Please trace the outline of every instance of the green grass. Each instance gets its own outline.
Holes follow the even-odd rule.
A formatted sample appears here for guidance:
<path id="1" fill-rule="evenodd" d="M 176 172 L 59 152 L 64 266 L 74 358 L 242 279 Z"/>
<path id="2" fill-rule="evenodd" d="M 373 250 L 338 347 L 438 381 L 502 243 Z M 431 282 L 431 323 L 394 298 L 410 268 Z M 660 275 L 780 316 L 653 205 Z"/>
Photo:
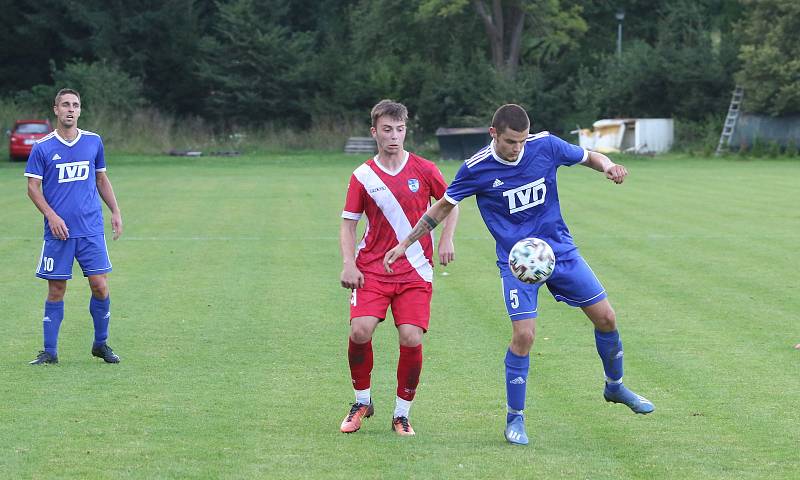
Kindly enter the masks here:
<path id="1" fill-rule="evenodd" d="M 626 351 L 626 382 L 656 403 L 656 413 L 642 417 L 602 400 L 602 371 L 588 320 L 542 291 L 527 410 L 531 448 L 513 448 L 504 442 L 503 356 L 510 334 L 493 261 L 494 247 L 471 200 L 465 201 L 456 240 L 457 260 L 436 278 L 431 330 L 426 338 L 424 372 L 411 417 L 418 434 L 414 439 L 397 439 L 389 430 L 398 353 L 395 330 L 388 324 L 378 327 L 373 385 L 376 414 L 357 435 L 341 435 L 337 428 L 352 399 L 346 360 L 348 293 L 339 287 L 338 225 L 347 181 L 360 157 L 314 152 L 233 158 L 108 157 L 109 173 L 122 206 L 125 229 L 122 240 L 108 244 L 115 270 L 110 279 L 113 307 L 110 342 L 124 361 L 109 366 L 89 356 L 92 335 L 87 286 L 77 269 L 68 289 L 57 367 L 26 366 L 41 346 L 41 314 L 47 286 L 32 274 L 41 246 L 41 220 L 25 193 L 24 164 L 0 163 L 0 475 L 4 478 L 540 478 L 739 479 L 794 478 L 800 470 L 800 352 L 791 347 L 800 341 L 800 262 L 796 251 L 800 240 L 800 162 L 716 160 L 678 156 L 628 160 L 630 180 L 618 188 L 586 168 L 561 169 L 561 207 L 580 248 L 611 294 Z M 441 163 L 446 178 L 452 179 L 458 164 Z"/>

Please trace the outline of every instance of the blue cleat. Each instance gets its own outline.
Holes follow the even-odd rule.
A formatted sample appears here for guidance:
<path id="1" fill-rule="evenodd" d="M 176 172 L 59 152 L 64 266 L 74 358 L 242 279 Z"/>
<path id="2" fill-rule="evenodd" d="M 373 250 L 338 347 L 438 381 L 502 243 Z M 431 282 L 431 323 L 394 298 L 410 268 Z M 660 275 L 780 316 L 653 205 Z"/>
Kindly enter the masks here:
<path id="1" fill-rule="evenodd" d="M 528 445 L 529 442 L 527 434 L 525 430 L 523 415 L 515 415 L 509 423 L 508 421 L 504 434 L 507 441 L 513 445 Z"/>
<path id="2" fill-rule="evenodd" d="M 604 397 L 607 402 L 619 403 L 627 406 L 634 412 L 638 414 L 647 414 L 653 412 L 655 408 L 652 402 L 645 398 L 633 392 L 621 384 L 619 390 L 614 392 L 610 391 L 607 384 L 604 390 Z"/>

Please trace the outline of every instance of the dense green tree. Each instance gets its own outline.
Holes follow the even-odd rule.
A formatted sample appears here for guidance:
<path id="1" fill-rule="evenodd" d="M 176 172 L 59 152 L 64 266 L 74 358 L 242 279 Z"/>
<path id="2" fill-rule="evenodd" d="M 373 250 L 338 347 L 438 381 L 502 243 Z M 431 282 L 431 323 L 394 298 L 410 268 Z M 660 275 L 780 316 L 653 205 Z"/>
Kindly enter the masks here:
<path id="1" fill-rule="evenodd" d="M 214 33 L 204 39 L 201 48 L 204 55 L 199 64 L 199 75 L 210 88 L 205 104 L 207 114 L 219 119 L 241 123 L 268 120 L 289 124 L 306 124 L 310 119 L 308 104 L 310 80 L 306 74 L 314 58 L 312 36 L 309 32 L 293 31 L 284 22 L 289 10 L 284 1 L 257 2 L 253 0 L 236 0 L 219 6 L 219 17 L 214 27 Z"/>
<path id="2" fill-rule="evenodd" d="M 207 88 L 200 79 L 197 70 L 197 64 L 200 60 L 200 40 L 210 28 L 209 20 L 215 12 L 214 4 L 209 1 L 185 0 L 150 0 L 131 2 L 116 1 L 108 3 L 102 1 L 93 15 L 99 19 L 97 30 L 92 40 L 96 58 L 112 60 L 118 63 L 133 76 L 141 78 L 147 98 L 162 110 L 184 113 L 200 113 Z"/>
<path id="3" fill-rule="evenodd" d="M 91 55 L 85 43 L 85 39 L 91 36 L 91 30 L 77 19 L 65 0 L 0 0 L 0 9 L 5 26 L 0 32 L 0 90 L 8 92 L 29 89 L 34 85 L 48 83 L 52 80 L 50 64 L 51 60 L 60 66 L 70 59 L 91 59 Z"/>
<path id="4" fill-rule="evenodd" d="M 396 98 L 411 107 L 413 131 L 429 135 L 439 126 L 486 125 L 497 105 L 511 101 L 525 105 L 533 115 L 536 128 L 562 132 L 605 116 L 667 116 L 695 120 L 724 112 L 740 61 L 745 65 L 743 80 L 764 87 L 764 97 L 781 111 L 794 110 L 797 48 L 790 35 L 798 29 L 795 2 L 788 0 L 743 1 L 733 0 L 415 0 L 161 0 L 85 0 L 79 4 L 69 0 L 0 0 L 0 10 L 16 19 L 0 37 L 7 40 L 0 48 L 0 89 L 28 91 L 17 99 L 48 95 L 65 72 L 89 72 L 101 67 L 100 79 L 106 74 L 128 78 L 138 86 L 136 97 L 161 110 L 179 114 L 198 114 L 221 124 L 268 122 L 298 126 L 360 122 L 366 127 L 369 107 L 382 98 Z M 624 8 L 622 59 L 616 57 L 617 21 L 614 16 L 619 8 Z M 751 13 L 734 33 L 732 26 L 744 13 Z M 739 60 L 738 38 L 748 40 Z M 105 88 L 126 91 L 109 80 Z M 764 30 L 774 16 L 777 29 Z M 757 101 L 749 90 L 747 100 Z M 108 96 L 97 91 L 98 100 Z"/>
<path id="5" fill-rule="evenodd" d="M 800 29 L 800 3 L 796 0 L 741 0 L 746 8 L 746 14 L 736 28 L 742 37 L 742 47 L 739 55 L 742 62 L 741 70 L 737 73 L 737 80 L 745 89 L 745 107 L 748 111 L 768 113 L 776 115 L 800 112 Z"/>
<path id="6" fill-rule="evenodd" d="M 731 15 L 725 25 L 715 24 L 715 12 L 720 6 L 716 0 L 674 0 L 663 3 L 656 13 L 657 21 L 654 25 L 654 37 L 649 41 L 636 39 L 627 41 L 621 59 L 610 53 L 600 56 L 596 64 L 585 66 L 576 93 L 578 110 L 585 113 L 584 123 L 594 117 L 675 117 L 692 120 L 702 120 L 710 114 L 721 114 L 727 106 L 733 86 L 731 58 L 727 47 L 723 49 L 721 41 L 724 29 L 726 41 L 730 41 L 728 33 L 730 24 L 735 17 Z"/>
<path id="7" fill-rule="evenodd" d="M 419 7 L 420 14 L 425 18 L 434 15 L 446 18 L 464 14 L 468 10 L 479 18 L 483 26 L 492 64 L 497 72 L 503 72 L 506 77 L 513 78 L 522 60 L 527 57 L 539 63 L 543 60 L 555 58 L 566 45 L 575 45 L 575 35 L 581 35 L 586 29 L 586 24 L 580 16 L 581 9 L 580 5 L 573 5 L 565 8 L 559 0 L 535 0 L 531 1 L 511 0 L 424 0 Z"/>

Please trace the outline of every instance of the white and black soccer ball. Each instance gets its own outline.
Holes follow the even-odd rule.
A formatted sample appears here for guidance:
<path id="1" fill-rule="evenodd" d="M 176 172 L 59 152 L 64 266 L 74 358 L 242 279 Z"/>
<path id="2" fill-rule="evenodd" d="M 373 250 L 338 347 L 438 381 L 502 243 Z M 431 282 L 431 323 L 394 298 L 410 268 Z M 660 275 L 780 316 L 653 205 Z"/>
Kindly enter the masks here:
<path id="1" fill-rule="evenodd" d="M 554 253 L 549 244 L 543 240 L 531 237 L 523 239 L 517 242 L 510 251 L 508 261 L 510 269 L 514 276 L 523 282 L 532 284 L 541 283 L 547 280 L 554 270 L 556 261 Z"/>

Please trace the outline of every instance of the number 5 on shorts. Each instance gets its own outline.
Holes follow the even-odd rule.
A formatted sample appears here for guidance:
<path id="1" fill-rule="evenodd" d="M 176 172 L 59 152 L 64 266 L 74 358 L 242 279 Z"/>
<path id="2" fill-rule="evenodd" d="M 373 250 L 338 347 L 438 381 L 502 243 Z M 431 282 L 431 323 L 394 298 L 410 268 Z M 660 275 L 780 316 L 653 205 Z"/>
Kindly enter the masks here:
<path id="1" fill-rule="evenodd" d="M 517 309 L 519 306 L 519 300 L 518 293 L 517 289 L 513 289 L 509 290 L 509 298 L 510 304 L 512 308 Z"/>

